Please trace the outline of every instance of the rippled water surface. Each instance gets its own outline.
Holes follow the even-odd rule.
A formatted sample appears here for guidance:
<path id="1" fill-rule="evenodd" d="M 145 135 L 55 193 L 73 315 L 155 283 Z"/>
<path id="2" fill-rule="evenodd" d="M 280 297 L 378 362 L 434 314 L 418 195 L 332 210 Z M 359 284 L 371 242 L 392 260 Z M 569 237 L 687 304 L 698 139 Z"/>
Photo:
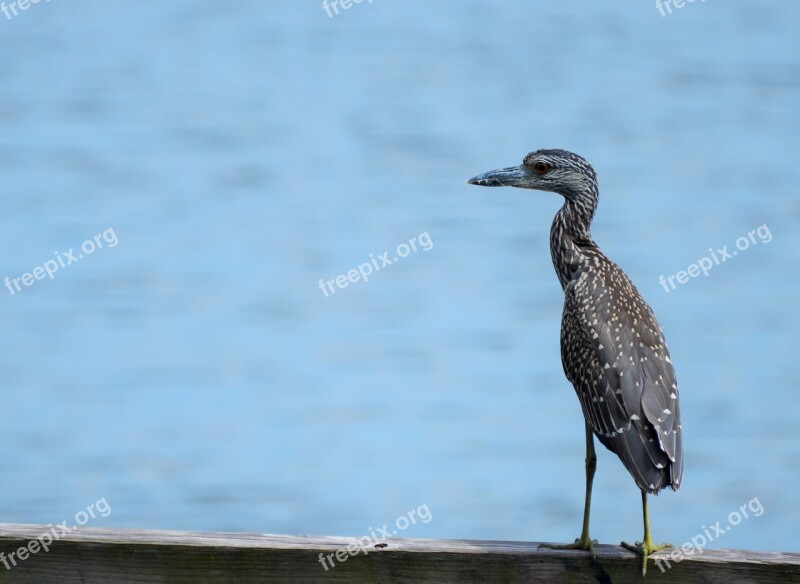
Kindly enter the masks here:
<path id="1" fill-rule="evenodd" d="M 593 229 L 596 242 L 630 274 L 657 314 L 667 335 L 681 386 L 687 466 L 681 493 L 665 493 L 651 504 L 656 539 L 681 543 L 756 498 L 764 509 L 729 530 L 714 546 L 800 551 L 798 336 L 800 180 L 800 4 L 780 1 L 692 3 L 663 18 L 650 0 L 624 3 L 440 2 L 376 0 L 329 17 L 318 2 L 42 2 L 10 19 L 0 16 L 0 192 L 3 277 L 19 277 L 99 234 L 104 247 L 15 293 L 0 288 L 3 472 L 0 481 L 0 520 L 56 524 L 103 497 L 114 510 L 98 526 L 361 535 L 425 504 L 433 519 L 404 530 L 406 536 L 570 541 L 578 534 L 583 494 L 583 424 L 577 400 L 561 369 L 558 343 L 562 296 L 548 256 L 548 229 L 560 202 L 555 194 L 509 189 L 478 189 L 463 182 L 479 172 L 514 164 L 535 147 L 566 147 L 587 156 L 601 176 L 601 203 Z M 617 458 L 603 450 L 595 483 L 593 536 L 607 543 L 640 536 L 639 492 Z M 318 286 L 414 238 L 432 244 L 327 297 Z M 668 293 L 658 282 L 756 229 L 766 226 L 742 252 Z M 108 228 L 118 240 L 112 248 L 102 236 Z"/>

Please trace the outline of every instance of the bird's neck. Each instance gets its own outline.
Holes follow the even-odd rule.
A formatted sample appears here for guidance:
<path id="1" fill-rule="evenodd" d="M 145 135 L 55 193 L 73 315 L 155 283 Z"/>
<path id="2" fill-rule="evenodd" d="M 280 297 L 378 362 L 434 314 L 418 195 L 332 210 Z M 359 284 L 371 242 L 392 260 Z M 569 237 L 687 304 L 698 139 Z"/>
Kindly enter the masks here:
<path id="1" fill-rule="evenodd" d="M 596 206 L 596 196 L 591 199 L 565 199 L 565 203 L 556 215 L 552 223 L 550 237 L 551 257 L 562 288 L 566 287 L 570 281 L 578 276 L 580 266 L 587 261 L 587 254 L 594 250 L 599 251 L 591 236 L 590 227 Z"/>

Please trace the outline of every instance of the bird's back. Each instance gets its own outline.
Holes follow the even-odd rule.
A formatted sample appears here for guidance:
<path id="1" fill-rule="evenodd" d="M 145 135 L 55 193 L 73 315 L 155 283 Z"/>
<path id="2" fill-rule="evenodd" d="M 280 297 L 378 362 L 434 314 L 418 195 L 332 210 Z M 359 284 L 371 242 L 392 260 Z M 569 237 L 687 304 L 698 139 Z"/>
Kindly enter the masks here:
<path id="1" fill-rule="evenodd" d="M 601 443 L 617 454 L 643 491 L 655 493 L 666 487 L 679 489 L 682 472 L 682 444 L 677 382 L 663 334 L 650 308 L 624 272 L 595 247 L 581 249 L 582 261 L 565 287 L 565 300 L 561 337 L 562 362 L 567 377 L 573 385 L 581 403 L 586 420 Z"/>

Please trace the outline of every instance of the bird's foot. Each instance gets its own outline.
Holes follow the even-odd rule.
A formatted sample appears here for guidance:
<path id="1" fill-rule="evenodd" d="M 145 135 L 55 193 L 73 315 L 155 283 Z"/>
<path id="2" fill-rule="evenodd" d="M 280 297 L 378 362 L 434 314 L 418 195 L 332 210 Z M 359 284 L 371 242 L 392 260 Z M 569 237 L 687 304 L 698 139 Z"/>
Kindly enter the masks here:
<path id="1" fill-rule="evenodd" d="M 647 565 L 647 559 L 651 554 L 666 548 L 672 548 L 672 544 L 668 543 L 656 545 L 652 543 L 652 541 L 647 540 L 643 542 L 637 542 L 633 545 L 629 544 L 625 542 L 621 542 L 621 545 L 627 549 L 642 556 L 642 573 L 643 579 L 646 575 Z"/>
<path id="2" fill-rule="evenodd" d="M 592 540 L 587 536 L 583 536 L 576 539 L 573 544 L 556 544 L 544 543 L 539 546 L 550 549 L 573 550 L 581 550 L 588 551 L 593 562 L 596 558 L 594 546 L 598 544 L 597 540 Z"/>

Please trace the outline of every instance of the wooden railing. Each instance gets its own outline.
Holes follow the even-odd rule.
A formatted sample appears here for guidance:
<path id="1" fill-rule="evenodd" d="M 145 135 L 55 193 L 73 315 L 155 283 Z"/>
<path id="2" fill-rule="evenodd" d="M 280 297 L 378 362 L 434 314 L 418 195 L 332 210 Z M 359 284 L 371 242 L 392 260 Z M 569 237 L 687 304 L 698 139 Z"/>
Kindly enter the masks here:
<path id="1" fill-rule="evenodd" d="M 0 524 L 0 584 L 104 584 L 331 583 L 408 584 L 521 583 L 585 583 L 642 584 L 641 558 L 623 548 L 611 545 L 597 545 L 597 559 L 593 563 L 585 552 L 545 549 L 536 543 L 518 542 L 450 540 L 390 539 L 377 543 L 349 537 L 303 537 L 274 535 L 84 528 L 54 538 L 52 526 Z M 645 582 L 693 583 L 800 583 L 800 554 L 708 549 L 674 562 L 668 550 L 657 553 L 650 560 Z"/>

